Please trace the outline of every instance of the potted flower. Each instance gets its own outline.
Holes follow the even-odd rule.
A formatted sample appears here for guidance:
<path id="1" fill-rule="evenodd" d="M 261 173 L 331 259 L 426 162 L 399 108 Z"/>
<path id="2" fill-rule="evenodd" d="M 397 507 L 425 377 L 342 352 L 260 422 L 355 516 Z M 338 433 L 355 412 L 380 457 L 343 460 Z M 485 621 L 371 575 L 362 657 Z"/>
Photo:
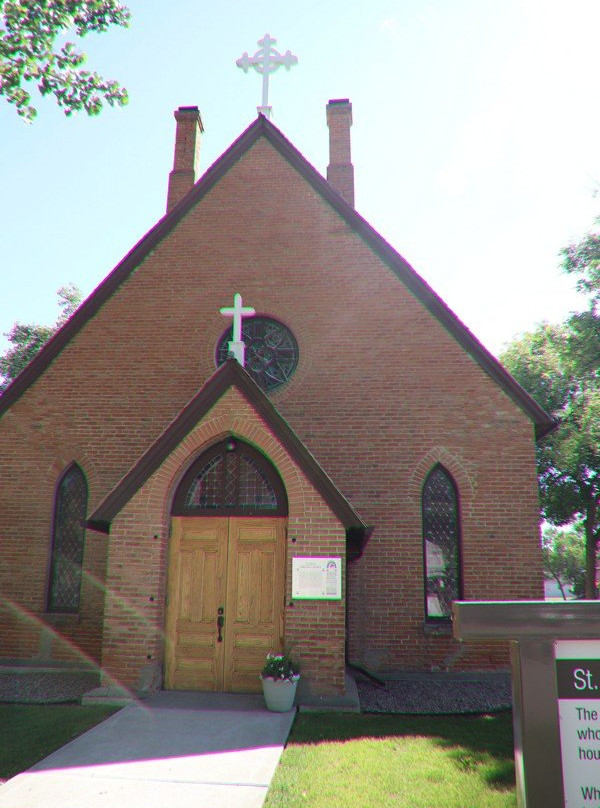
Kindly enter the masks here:
<path id="1" fill-rule="evenodd" d="M 270 711 L 286 712 L 292 709 L 295 697 L 297 684 L 300 677 L 297 663 L 292 659 L 289 650 L 278 654 L 268 653 L 260 676 L 262 683 L 266 706 Z"/>

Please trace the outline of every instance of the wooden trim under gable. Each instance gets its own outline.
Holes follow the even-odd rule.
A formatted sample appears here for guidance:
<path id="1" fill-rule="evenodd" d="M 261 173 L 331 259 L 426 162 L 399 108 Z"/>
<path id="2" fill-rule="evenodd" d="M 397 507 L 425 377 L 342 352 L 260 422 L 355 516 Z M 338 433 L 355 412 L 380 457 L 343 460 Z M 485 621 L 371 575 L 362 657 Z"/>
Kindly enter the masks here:
<path id="1" fill-rule="evenodd" d="M 206 172 L 194 186 L 134 247 L 87 299 L 0 396 L 0 416 L 32 385 L 65 346 L 112 295 L 155 247 L 254 144 L 260 137 L 264 137 L 281 155 L 337 212 L 341 217 L 371 248 L 380 259 L 385 262 L 414 295 L 486 372 L 526 414 L 533 421 L 538 439 L 552 431 L 559 423 L 546 413 L 479 341 L 405 259 L 365 220 L 338 193 L 275 126 L 263 116 L 259 116 Z"/>
<path id="2" fill-rule="evenodd" d="M 365 535 L 367 531 L 367 526 L 284 419 L 280 415 L 264 393 L 235 359 L 228 359 L 212 376 L 204 386 L 181 411 L 162 434 L 108 495 L 89 518 L 86 524 L 90 528 L 107 534 L 112 521 L 124 506 L 216 402 L 231 386 L 235 386 L 245 397 L 263 419 L 289 454 L 302 470 L 330 508 L 346 528 Z"/>

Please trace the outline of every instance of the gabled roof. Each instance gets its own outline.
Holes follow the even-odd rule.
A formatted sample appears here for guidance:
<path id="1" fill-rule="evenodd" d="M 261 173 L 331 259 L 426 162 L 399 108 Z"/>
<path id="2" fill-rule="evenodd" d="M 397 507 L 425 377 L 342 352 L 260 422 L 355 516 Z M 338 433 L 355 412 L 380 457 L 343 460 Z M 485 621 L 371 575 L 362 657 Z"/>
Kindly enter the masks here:
<path id="1" fill-rule="evenodd" d="M 395 273 L 414 295 L 533 421 L 538 439 L 551 431 L 556 423 L 529 395 L 478 340 L 409 264 L 337 192 L 270 121 L 261 114 L 207 171 L 194 186 L 135 246 L 86 300 L 69 320 L 48 342 L 32 361 L 0 396 L 0 417 L 37 378 L 68 343 L 157 245 L 255 143 L 261 137 L 265 138 L 337 212 L 345 221 Z"/>
<path id="2" fill-rule="evenodd" d="M 140 458 L 102 502 L 87 521 L 87 526 L 98 531 L 108 533 L 111 522 L 120 511 L 186 436 L 230 387 L 237 388 L 267 424 L 283 447 L 297 464 L 348 531 L 358 532 L 364 537 L 368 532 L 367 526 L 327 475 L 313 456 L 271 403 L 265 394 L 235 359 L 229 359 L 219 367 L 202 388 L 181 411 L 161 435 Z"/>

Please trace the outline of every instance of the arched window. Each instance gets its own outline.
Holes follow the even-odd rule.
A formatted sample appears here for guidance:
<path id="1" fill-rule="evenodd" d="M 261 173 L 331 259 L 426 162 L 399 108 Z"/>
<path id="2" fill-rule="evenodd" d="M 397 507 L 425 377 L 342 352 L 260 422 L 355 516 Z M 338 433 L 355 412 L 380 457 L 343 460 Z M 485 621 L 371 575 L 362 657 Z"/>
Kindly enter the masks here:
<path id="1" fill-rule="evenodd" d="M 87 501 L 87 484 L 84 474 L 78 465 L 74 464 L 67 471 L 59 482 L 56 495 L 53 529 L 53 536 L 48 603 L 48 612 L 75 613 L 79 608 Z"/>
<path id="2" fill-rule="evenodd" d="M 426 478 L 422 493 L 422 507 L 424 551 L 425 599 L 425 614 L 427 619 L 451 619 L 451 602 L 461 597 L 460 550 L 460 532 L 457 490 L 451 476 L 442 466 L 437 465 Z"/>
<path id="3" fill-rule="evenodd" d="M 182 479 L 174 498 L 172 514 L 178 516 L 231 516 L 244 515 L 279 516 L 287 514 L 287 499 L 283 483 L 271 463 L 256 449 L 234 438 L 229 438 L 215 445 L 197 459 Z"/>

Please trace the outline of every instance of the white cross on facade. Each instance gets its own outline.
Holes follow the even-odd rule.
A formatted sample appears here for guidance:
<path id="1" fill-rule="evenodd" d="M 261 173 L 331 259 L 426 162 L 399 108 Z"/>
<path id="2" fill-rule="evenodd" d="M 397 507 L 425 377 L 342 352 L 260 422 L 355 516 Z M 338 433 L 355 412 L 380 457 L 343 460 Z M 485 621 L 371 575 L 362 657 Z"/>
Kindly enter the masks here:
<path id="1" fill-rule="evenodd" d="M 268 104 L 268 93 L 269 75 L 274 72 L 282 65 L 288 70 L 294 65 L 298 63 L 298 58 L 288 50 L 282 55 L 273 46 L 278 41 L 267 33 L 257 44 L 262 47 L 250 58 L 246 51 L 241 58 L 236 61 L 236 65 L 241 68 L 247 73 L 250 67 L 263 76 L 262 89 L 262 105 L 256 111 L 270 118 L 272 109 Z"/>
<path id="2" fill-rule="evenodd" d="M 244 317 L 254 316 L 256 312 L 253 307 L 244 307 L 242 304 L 242 296 L 238 293 L 234 293 L 234 307 L 224 307 L 220 309 L 220 313 L 224 316 L 233 317 L 232 339 L 228 344 L 228 348 L 242 367 L 244 367 L 245 361 L 245 344 L 242 339 L 242 321 Z"/>

